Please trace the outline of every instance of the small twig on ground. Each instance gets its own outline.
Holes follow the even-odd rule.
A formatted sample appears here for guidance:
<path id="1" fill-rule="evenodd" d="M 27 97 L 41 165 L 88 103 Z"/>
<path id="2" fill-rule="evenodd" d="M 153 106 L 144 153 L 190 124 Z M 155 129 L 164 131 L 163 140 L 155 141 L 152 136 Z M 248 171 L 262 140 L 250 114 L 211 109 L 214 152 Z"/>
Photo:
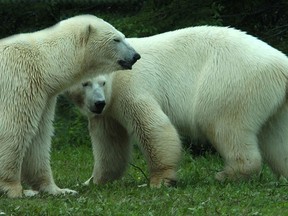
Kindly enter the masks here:
<path id="1" fill-rule="evenodd" d="M 147 181 L 148 181 L 148 178 L 144 172 L 141 168 L 131 163 L 129 163 L 130 165 L 137 169 L 143 174 Z"/>

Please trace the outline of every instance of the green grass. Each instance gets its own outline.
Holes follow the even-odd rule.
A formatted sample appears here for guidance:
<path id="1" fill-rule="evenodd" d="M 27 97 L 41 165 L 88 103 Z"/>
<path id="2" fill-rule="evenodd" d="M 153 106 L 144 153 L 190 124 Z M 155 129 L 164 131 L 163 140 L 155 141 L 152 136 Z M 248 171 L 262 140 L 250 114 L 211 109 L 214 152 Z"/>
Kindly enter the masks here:
<path id="1" fill-rule="evenodd" d="M 54 197 L 46 194 L 42 194 L 34 198 L 8 199 L 4 196 L 0 197 L 0 209 L 8 215 L 126 215 L 222 215 L 288 215 L 288 193 L 287 195 L 288 183 L 277 181 L 268 168 L 264 167 L 261 176 L 247 182 L 234 182 L 218 183 L 213 177 L 215 172 L 221 169 L 222 161 L 217 155 L 208 155 L 192 158 L 190 154 L 185 153 L 179 169 L 179 182 L 177 188 L 169 188 L 151 189 L 147 187 L 139 187 L 147 182 L 146 178 L 140 170 L 131 165 L 122 179 L 103 186 L 96 186 L 92 184 L 88 186 L 81 185 L 91 175 L 93 164 L 93 158 L 91 149 L 88 145 L 78 146 L 65 146 L 59 149 L 53 149 L 52 154 L 52 167 L 56 183 L 61 187 L 66 187 L 77 190 L 80 193 L 76 196 L 69 195 Z M 136 148 L 133 157 L 133 164 L 142 169 L 147 176 L 146 165 L 142 156 Z"/>

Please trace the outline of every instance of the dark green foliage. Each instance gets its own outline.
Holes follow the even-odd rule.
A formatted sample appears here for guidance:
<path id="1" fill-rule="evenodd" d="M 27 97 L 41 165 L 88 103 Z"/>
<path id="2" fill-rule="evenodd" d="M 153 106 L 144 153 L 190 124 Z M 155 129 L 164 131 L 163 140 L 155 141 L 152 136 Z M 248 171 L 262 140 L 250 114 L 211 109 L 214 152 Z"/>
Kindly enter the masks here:
<path id="1" fill-rule="evenodd" d="M 228 25 L 233 26 L 246 31 L 251 34 L 267 42 L 273 46 L 287 53 L 288 53 L 288 27 L 287 23 L 288 17 L 288 0 L 281 0 L 277 1 L 271 0 L 252 0 L 234 1 L 220 0 L 220 4 L 223 5 L 223 8 L 221 16 L 224 25 Z"/>
<path id="2" fill-rule="evenodd" d="M 157 33 L 162 32 L 183 28 L 195 25 L 222 25 L 221 19 L 219 19 L 219 15 L 222 8 L 220 5 L 212 0 L 204 0 L 206 1 L 196 0 L 192 1 L 188 0 L 171 0 L 167 1 L 149 0 L 144 6 L 140 14 L 136 17 L 141 20 L 144 25 L 153 26 L 158 29 Z"/>
<path id="3" fill-rule="evenodd" d="M 53 8 L 53 3 L 49 4 L 43 3 L 23 3 L 19 4 L 13 3 L 0 3 L 0 15 L 1 19 L 0 32 L 0 38 L 5 37 L 17 33 L 22 33 L 27 32 L 34 31 L 50 26 L 54 24 L 58 21 L 58 17 L 54 17 L 56 12 Z"/>
<path id="4" fill-rule="evenodd" d="M 192 140 L 188 138 L 182 138 L 181 140 L 184 147 L 184 150 L 188 152 L 194 157 L 202 156 L 208 154 L 206 153 L 210 153 L 212 154 L 216 153 L 216 151 L 214 147 L 206 140 L 202 140 L 192 139 Z"/>

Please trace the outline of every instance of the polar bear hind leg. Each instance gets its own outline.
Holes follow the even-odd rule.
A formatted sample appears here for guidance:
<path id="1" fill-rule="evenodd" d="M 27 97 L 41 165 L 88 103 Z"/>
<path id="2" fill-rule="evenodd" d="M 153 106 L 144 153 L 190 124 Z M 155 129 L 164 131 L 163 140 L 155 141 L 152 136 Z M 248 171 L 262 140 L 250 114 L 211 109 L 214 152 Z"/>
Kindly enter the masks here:
<path id="1" fill-rule="evenodd" d="M 275 115 L 270 118 L 261 131 L 259 135 L 259 144 L 263 157 L 270 167 L 275 174 L 279 177 L 284 176 L 282 177 L 288 178 L 288 104 L 284 104 L 286 105 L 280 109 Z"/>
<path id="2" fill-rule="evenodd" d="M 220 181 L 229 180 L 245 179 L 249 178 L 253 174 L 260 173 L 262 160 L 259 148 L 258 147 L 258 142 L 256 132 L 240 128 L 227 122 L 221 122 L 221 126 L 220 124 L 216 127 L 213 141 L 212 141 L 214 145 L 224 160 L 224 170 L 216 173 L 215 178 Z"/>

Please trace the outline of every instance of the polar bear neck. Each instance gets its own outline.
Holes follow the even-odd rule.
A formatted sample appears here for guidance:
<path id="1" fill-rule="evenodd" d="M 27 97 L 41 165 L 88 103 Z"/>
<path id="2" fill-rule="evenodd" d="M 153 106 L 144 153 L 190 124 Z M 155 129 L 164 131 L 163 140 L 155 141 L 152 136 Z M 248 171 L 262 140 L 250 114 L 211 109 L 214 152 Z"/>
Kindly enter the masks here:
<path id="1" fill-rule="evenodd" d="M 61 34 L 56 36 L 52 39 L 44 40 L 40 41 L 37 45 L 45 70 L 41 71 L 44 83 L 45 83 L 50 91 L 49 93 L 53 95 L 57 94 L 65 89 L 69 87 L 78 81 L 84 69 L 82 68 L 84 56 L 84 47 L 75 41 L 75 38 L 70 35 Z"/>
<path id="2" fill-rule="evenodd" d="M 2 63 L 1 68 L 2 73 L 7 73 L 4 71 L 9 71 L 11 79 L 22 80 L 22 82 L 35 83 L 44 90 L 47 94 L 52 96 L 57 94 L 78 81 L 84 68 L 82 68 L 85 48 L 82 44 L 76 41 L 77 39 L 75 33 L 59 31 L 49 28 L 47 29 L 32 33 L 21 34 L 2 39 L 0 42 L 0 49 L 2 53 L 1 58 Z"/>

